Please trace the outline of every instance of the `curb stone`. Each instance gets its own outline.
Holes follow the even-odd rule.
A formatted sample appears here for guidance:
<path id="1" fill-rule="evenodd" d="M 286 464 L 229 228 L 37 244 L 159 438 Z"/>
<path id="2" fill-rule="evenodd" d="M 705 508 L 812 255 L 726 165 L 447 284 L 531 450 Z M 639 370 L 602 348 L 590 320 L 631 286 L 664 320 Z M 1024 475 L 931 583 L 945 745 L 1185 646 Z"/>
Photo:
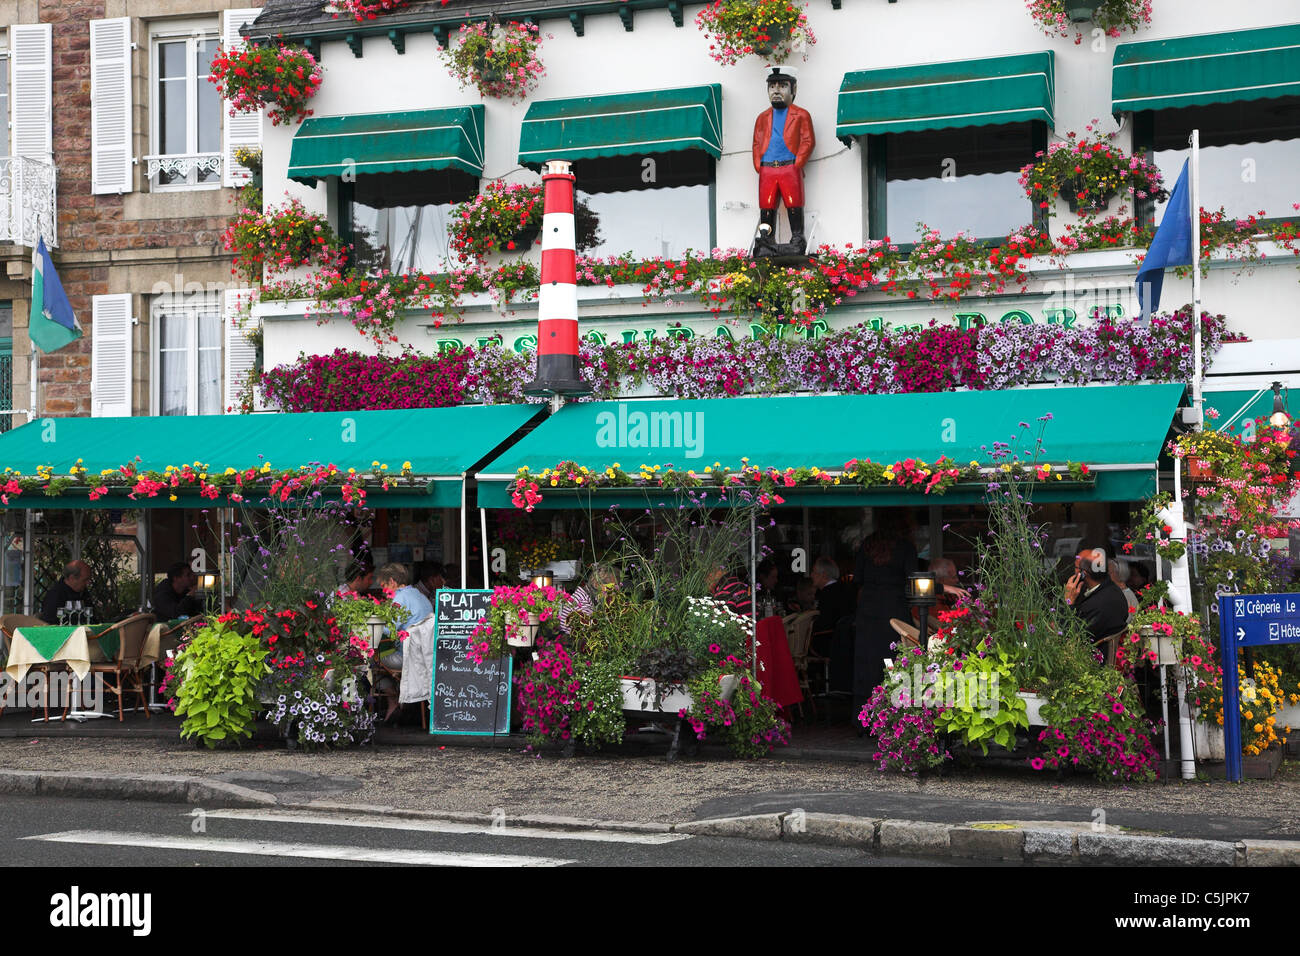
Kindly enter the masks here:
<path id="1" fill-rule="evenodd" d="M 1183 838 L 1126 836 L 1094 833 L 1080 833 L 1076 836 L 1080 862 L 1091 863 L 1151 866 L 1168 865 L 1211 866 L 1234 866 L 1237 862 L 1236 844 L 1220 841 Z"/>
<path id="2" fill-rule="evenodd" d="M 1023 847 L 1024 859 L 1030 862 L 1055 862 L 1068 863 L 1077 861 L 1076 834 L 1070 831 L 1047 829 L 1025 829 L 1024 834 L 1024 842 Z"/>
<path id="3" fill-rule="evenodd" d="M 1264 840 L 1249 839 L 1242 841 L 1244 860 L 1238 864 L 1250 867 L 1289 867 L 1300 866 L 1300 841 L 1284 840 Z"/>
<path id="4" fill-rule="evenodd" d="M 756 815 L 718 818 L 680 823 L 673 826 L 672 832 L 714 836 L 729 836 L 760 840 L 779 840 L 782 836 L 782 814 L 771 813 Z"/>
<path id="5" fill-rule="evenodd" d="M 799 815 L 787 812 L 688 821 L 675 824 L 562 817 L 542 814 L 508 817 L 514 825 L 562 829 L 684 834 L 841 845 L 878 853 L 1055 863 L 1253 867 L 1300 866 L 1300 840 L 1247 839 L 1236 843 L 1218 840 L 1090 833 L 1042 826 L 1006 829 L 814 812 Z M 489 825 L 496 819 L 491 814 L 344 803 L 322 800 L 280 802 L 271 794 L 214 779 L 158 774 L 113 774 L 72 771 L 0 770 L 0 793 L 18 796 L 105 797 L 228 807 L 274 808 L 354 813 L 417 819 L 432 819 Z"/>
<path id="6" fill-rule="evenodd" d="M 953 825 L 916 821 L 885 819 L 879 823 L 879 848 L 882 853 L 914 854 L 948 856 L 950 852 L 950 831 L 954 829 Z"/>
<path id="7" fill-rule="evenodd" d="M 800 811 L 782 814 L 782 840 L 829 845 L 855 846 L 870 852 L 875 850 L 879 837 L 880 820 L 849 815 Z"/>
<path id="8" fill-rule="evenodd" d="M 986 829 L 974 827 L 955 827 L 949 831 L 950 852 L 953 857 L 1008 861 L 1024 860 L 1025 834 L 1023 830 L 1015 827 L 1004 829 Z"/>

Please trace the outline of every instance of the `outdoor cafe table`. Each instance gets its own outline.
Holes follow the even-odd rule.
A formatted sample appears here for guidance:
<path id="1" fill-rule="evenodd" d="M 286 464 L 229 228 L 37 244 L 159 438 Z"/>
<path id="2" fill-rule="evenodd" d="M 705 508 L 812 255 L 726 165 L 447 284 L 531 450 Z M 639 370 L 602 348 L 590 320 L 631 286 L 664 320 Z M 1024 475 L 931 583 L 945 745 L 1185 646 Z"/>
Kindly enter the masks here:
<path id="1" fill-rule="evenodd" d="M 120 644 L 120 635 L 116 632 L 93 640 L 114 625 L 107 624 L 68 626 L 39 626 L 21 627 L 14 631 L 5 671 L 16 682 L 22 683 L 31 665 L 57 662 L 67 664 L 79 680 L 85 678 L 92 662 L 104 662 L 116 657 Z M 158 659 L 160 629 L 156 627 L 150 631 L 142 650 L 141 665 L 147 665 Z"/>

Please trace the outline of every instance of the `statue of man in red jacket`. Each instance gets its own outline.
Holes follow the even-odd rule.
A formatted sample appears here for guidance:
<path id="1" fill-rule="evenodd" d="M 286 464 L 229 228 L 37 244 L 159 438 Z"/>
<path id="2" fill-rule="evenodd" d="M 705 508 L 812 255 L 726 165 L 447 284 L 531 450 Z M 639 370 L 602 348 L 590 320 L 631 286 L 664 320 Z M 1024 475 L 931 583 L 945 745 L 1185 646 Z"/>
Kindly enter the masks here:
<path id="1" fill-rule="evenodd" d="M 753 145 L 753 162 L 759 178 L 760 237 L 755 249 L 774 244 L 778 197 L 785 202 L 792 234 L 789 249 L 800 256 L 805 252 L 803 169 L 811 156 L 815 143 L 812 120 L 808 111 L 793 105 L 797 82 L 796 70 L 786 66 L 769 67 L 767 88 L 772 107 L 758 116 L 755 123 Z"/>

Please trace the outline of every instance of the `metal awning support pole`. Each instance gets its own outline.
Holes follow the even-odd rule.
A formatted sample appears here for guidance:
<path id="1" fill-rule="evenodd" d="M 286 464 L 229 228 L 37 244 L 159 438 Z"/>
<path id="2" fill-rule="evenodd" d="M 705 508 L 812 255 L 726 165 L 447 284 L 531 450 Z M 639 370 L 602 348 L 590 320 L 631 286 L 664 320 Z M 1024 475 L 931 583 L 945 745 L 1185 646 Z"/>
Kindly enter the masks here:
<path id="1" fill-rule="evenodd" d="M 224 615 L 227 611 L 228 592 L 231 582 L 225 572 L 227 552 L 227 532 L 226 509 L 218 509 L 219 519 L 219 529 L 218 576 L 221 599 L 221 610 Z"/>
<path id="2" fill-rule="evenodd" d="M 23 614 L 33 615 L 34 583 L 34 529 L 33 512 L 29 507 L 24 513 L 23 558 Z"/>
<path id="3" fill-rule="evenodd" d="M 152 509 L 143 509 L 143 521 L 142 578 L 142 591 L 146 604 L 151 600 L 152 594 L 153 571 L 152 562 Z"/>
<path id="4" fill-rule="evenodd" d="M 488 589 L 490 580 L 489 573 L 488 536 L 486 521 L 486 509 L 480 507 L 481 537 L 482 565 L 483 573 L 483 587 Z"/>
<path id="5" fill-rule="evenodd" d="M 466 481 L 467 473 L 462 473 L 462 489 L 460 511 L 460 556 L 461 576 L 460 589 L 466 589 L 468 568 L 467 564 L 468 548 L 467 515 L 466 507 L 467 503 Z"/>
<path id="6" fill-rule="evenodd" d="M 1175 672 L 1176 689 L 1179 715 L 1179 730 L 1182 779 L 1189 780 L 1195 778 L 1195 758 L 1191 718 L 1186 698 L 1187 681 L 1185 671 L 1181 666 L 1177 666 Z M 1170 540 L 1186 543 L 1188 534 L 1182 497 L 1181 476 L 1181 460 L 1175 459 L 1173 474 L 1173 501 L 1161 516 L 1163 520 L 1171 529 Z M 1182 557 L 1171 565 L 1170 599 L 1175 610 L 1194 614 L 1188 565 L 1188 556 L 1185 552 Z M 1157 558 L 1157 574 L 1160 563 Z M 1166 738 L 1169 731 L 1166 724 Z M 1162 667 L 1162 684 L 1164 679 Z"/>
<path id="7" fill-rule="evenodd" d="M 24 590 L 23 609 L 25 614 L 32 615 L 34 598 L 34 523 L 32 510 L 28 507 L 25 511 L 24 538 L 24 567 L 23 584 Z M 29 342 L 30 357 L 29 376 L 29 421 L 34 420 L 38 413 L 38 383 L 39 365 L 38 352 L 34 344 Z"/>
<path id="8" fill-rule="evenodd" d="M 751 671 L 757 680 L 759 647 L 757 635 L 757 602 L 756 579 L 756 556 L 757 552 L 756 537 L 757 532 L 755 516 L 751 510 L 750 519 L 750 580 L 751 602 L 752 640 L 754 651 Z"/>

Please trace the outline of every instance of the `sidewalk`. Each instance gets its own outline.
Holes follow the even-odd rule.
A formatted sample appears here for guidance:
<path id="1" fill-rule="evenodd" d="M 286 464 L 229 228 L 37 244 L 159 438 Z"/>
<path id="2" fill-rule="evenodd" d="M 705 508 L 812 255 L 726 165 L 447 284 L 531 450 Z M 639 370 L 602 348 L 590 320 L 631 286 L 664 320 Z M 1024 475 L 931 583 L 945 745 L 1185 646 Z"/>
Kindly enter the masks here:
<path id="1" fill-rule="evenodd" d="M 1300 839 L 1300 762 L 1288 762 L 1275 780 L 1230 785 L 1218 780 L 1135 787 L 1103 786 L 1088 778 L 1072 777 L 1063 781 L 1025 769 L 956 770 L 949 777 L 916 779 L 884 774 L 859 761 L 775 758 L 737 762 L 707 748 L 699 758 L 668 763 L 657 748 L 637 754 L 564 758 L 554 754 L 530 755 L 519 750 L 404 745 L 312 754 L 288 751 L 276 742 L 255 742 L 245 751 L 207 751 L 176 739 L 174 719 L 154 717 L 146 739 L 106 736 L 118 722 L 100 721 L 94 737 L 10 736 L 0 740 L 0 770 L 108 774 L 165 775 L 251 788 L 282 804 L 321 801 L 408 810 L 488 814 L 500 807 L 510 814 L 667 823 L 800 810 L 875 819 L 889 818 L 951 825 L 1011 821 L 1049 821 L 1089 830 L 1095 822 L 1167 836 L 1234 841 L 1245 839 Z"/>

